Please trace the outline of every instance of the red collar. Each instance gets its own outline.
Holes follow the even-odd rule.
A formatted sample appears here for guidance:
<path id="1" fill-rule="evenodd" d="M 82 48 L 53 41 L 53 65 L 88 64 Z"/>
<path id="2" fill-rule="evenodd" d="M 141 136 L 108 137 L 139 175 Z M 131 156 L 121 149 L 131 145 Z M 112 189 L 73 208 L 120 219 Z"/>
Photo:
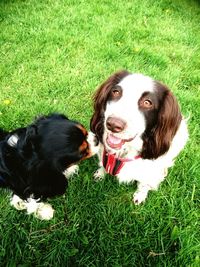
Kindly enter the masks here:
<path id="1" fill-rule="evenodd" d="M 133 159 L 125 158 L 119 158 L 114 154 L 109 154 L 104 148 L 103 156 L 102 160 L 104 168 L 105 168 L 106 172 L 110 174 L 111 175 L 115 175 L 119 174 L 119 173 L 126 162 L 128 162 L 141 158 L 141 156 L 139 155 L 135 156 Z"/>

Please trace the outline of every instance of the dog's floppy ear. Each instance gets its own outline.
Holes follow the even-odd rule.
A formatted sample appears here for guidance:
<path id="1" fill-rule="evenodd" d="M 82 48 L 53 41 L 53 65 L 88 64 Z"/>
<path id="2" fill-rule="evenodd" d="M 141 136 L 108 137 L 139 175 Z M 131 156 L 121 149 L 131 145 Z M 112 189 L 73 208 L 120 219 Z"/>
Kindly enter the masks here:
<path id="1" fill-rule="evenodd" d="M 162 155 L 168 151 L 171 144 L 172 140 L 176 133 L 181 122 L 182 117 L 177 100 L 167 87 L 159 83 L 159 86 L 162 86 L 165 91 L 165 93 L 162 101 L 161 106 L 158 112 L 158 116 L 157 121 L 154 127 L 149 132 L 145 132 L 143 136 L 143 148 L 141 154 L 143 158 L 150 159 L 155 159 Z"/>
<path id="2" fill-rule="evenodd" d="M 129 74 L 129 72 L 125 70 L 122 70 L 115 73 L 111 76 L 99 87 L 94 95 L 93 99 L 94 105 L 94 112 L 91 119 L 90 124 L 90 128 L 92 132 L 96 134 L 97 138 L 101 141 L 103 133 L 104 113 L 106 108 L 106 104 L 111 90 L 114 86 L 120 82 L 122 78 L 123 78 Z"/>

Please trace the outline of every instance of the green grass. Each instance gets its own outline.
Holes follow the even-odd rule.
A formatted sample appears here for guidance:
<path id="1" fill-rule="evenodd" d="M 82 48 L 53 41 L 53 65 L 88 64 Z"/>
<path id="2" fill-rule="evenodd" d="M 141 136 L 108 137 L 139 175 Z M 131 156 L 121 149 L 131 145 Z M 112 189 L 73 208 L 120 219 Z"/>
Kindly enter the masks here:
<path id="1" fill-rule="evenodd" d="M 111 1 L 69 0 L 42 1 L 30 0 L 0 0 L 0 61 L 0 126 L 9 130 L 29 123 L 36 115 L 56 111 L 65 113 L 71 118 L 78 120 L 88 128 L 92 110 L 91 98 L 97 86 L 116 70 L 125 69 L 134 72 L 142 72 L 166 83 L 173 91 L 179 100 L 184 114 L 190 117 L 189 124 L 190 140 L 166 179 L 161 185 L 158 191 L 150 193 L 146 203 L 137 207 L 130 202 L 136 185 L 119 185 L 114 178 L 107 176 L 103 182 L 95 183 L 91 177 L 97 166 L 96 157 L 81 163 L 79 176 L 70 180 L 69 189 L 65 196 L 50 201 L 56 210 L 55 217 L 50 221 L 44 222 L 13 209 L 9 204 L 9 193 L 1 189 L 0 194 L 0 266 L 19 266 L 23 267 L 34 266 L 107 266 L 112 267 L 123 266 L 200 267 L 200 199 L 199 151 L 200 129 L 199 124 L 200 104 L 200 35 L 199 31 L 200 11 L 199 1 L 191 0 L 175 1 L 171 0 Z"/>

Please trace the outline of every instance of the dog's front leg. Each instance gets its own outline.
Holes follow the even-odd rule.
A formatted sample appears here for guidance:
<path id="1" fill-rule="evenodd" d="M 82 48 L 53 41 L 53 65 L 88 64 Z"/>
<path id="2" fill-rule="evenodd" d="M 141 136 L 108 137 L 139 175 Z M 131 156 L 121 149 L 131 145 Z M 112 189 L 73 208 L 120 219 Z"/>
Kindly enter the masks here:
<path id="1" fill-rule="evenodd" d="M 30 196 L 27 200 L 24 200 L 22 199 L 18 196 L 14 194 L 11 199 L 10 204 L 18 210 L 27 210 L 28 215 L 33 213 L 35 217 L 40 219 L 43 220 L 48 220 L 52 219 L 54 214 L 54 210 L 50 204 L 44 203 L 37 200 Z"/>
<path id="2" fill-rule="evenodd" d="M 99 147 L 98 156 L 99 166 L 99 167 L 95 173 L 94 174 L 94 179 L 95 181 L 99 181 L 103 179 L 106 173 L 105 169 L 104 169 L 102 160 L 103 152 L 103 148 L 100 144 Z"/>
<path id="3" fill-rule="evenodd" d="M 95 181 L 99 181 L 103 179 L 105 175 L 106 171 L 105 173 L 105 170 L 103 166 L 100 166 L 98 170 L 94 173 L 94 179 Z"/>
<path id="4" fill-rule="evenodd" d="M 154 189 L 150 186 L 145 184 L 140 183 L 139 182 L 138 187 L 137 191 L 134 193 L 133 197 L 133 201 L 135 205 L 138 205 L 145 201 L 145 200 L 147 197 L 149 190 L 150 190 Z"/>
<path id="5" fill-rule="evenodd" d="M 28 214 L 32 214 L 33 213 L 35 217 L 40 219 L 43 220 L 48 220 L 52 219 L 54 214 L 54 210 L 50 204 L 41 202 L 36 199 L 35 199 L 30 196 L 31 197 L 27 199 L 26 206 L 27 212 Z"/>
<path id="6" fill-rule="evenodd" d="M 26 206 L 27 212 L 28 214 L 32 214 L 33 213 L 35 217 L 40 219 L 43 220 L 48 220 L 52 219 L 54 214 L 54 210 L 50 204 L 41 202 L 39 199 L 34 199 L 32 195 L 27 199 Z"/>

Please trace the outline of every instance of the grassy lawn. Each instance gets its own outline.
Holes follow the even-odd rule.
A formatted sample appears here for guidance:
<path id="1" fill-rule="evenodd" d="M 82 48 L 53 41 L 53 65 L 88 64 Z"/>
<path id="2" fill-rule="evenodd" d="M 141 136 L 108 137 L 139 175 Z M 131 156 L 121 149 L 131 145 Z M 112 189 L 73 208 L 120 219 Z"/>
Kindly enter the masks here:
<path id="1" fill-rule="evenodd" d="M 55 217 L 50 221 L 41 221 L 13 209 L 9 204 L 10 193 L 0 189 L 0 266 L 15 267 L 42 266 L 65 267 L 82 266 L 135 267 L 149 266 L 184 267 L 200 267 L 200 155 L 200 115 L 200 3 L 196 0 L 140 0 L 115 1 L 81 0 L 23 0 L 0 0 L 0 126 L 9 130 L 29 123 L 37 114 L 45 114 L 55 111 L 64 113 L 71 118 L 78 120 L 88 128 L 92 110 L 92 96 L 96 88 L 113 72 L 120 69 L 126 69 L 133 72 L 141 72 L 162 81 L 171 88 L 179 100 L 184 114 L 190 117 L 189 124 L 190 140 L 166 179 L 161 185 L 158 192 L 152 192 L 144 205 L 134 206 L 131 200 L 136 185 L 119 185 L 113 177 L 107 175 L 104 181 L 97 183 L 93 181 L 92 176 L 97 167 L 97 159 L 93 158 L 81 163 L 79 175 L 70 180 L 68 191 L 64 197 L 56 198 L 50 201 L 56 210 Z"/>

